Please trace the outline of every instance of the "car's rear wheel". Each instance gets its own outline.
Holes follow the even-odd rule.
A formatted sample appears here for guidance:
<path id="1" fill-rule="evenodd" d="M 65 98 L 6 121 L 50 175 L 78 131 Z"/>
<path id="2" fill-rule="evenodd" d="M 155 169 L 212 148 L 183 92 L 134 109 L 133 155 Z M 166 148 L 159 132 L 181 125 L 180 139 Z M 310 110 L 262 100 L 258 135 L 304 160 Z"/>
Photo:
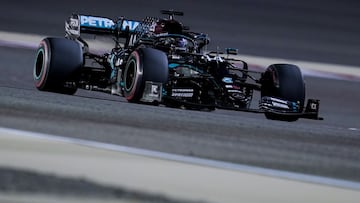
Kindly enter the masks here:
<path id="1" fill-rule="evenodd" d="M 297 113 L 301 113 L 303 111 L 305 99 L 305 85 L 303 77 L 301 71 L 297 66 L 290 64 L 273 64 L 268 67 L 263 76 L 262 79 L 261 97 L 266 96 L 288 101 L 295 102 L 300 105 Z M 265 113 L 266 118 L 274 120 L 292 121 L 296 121 L 299 117 L 295 115 L 288 115 L 278 114 L 270 111 Z"/>
<path id="2" fill-rule="evenodd" d="M 164 84 L 168 79 L 168 62 L 167 57 L 165 53 L 159 50 L 151 48 L 141 48 L 132 52 L 125 67 L 123 76 L 124 82 L 124 95 L 126 99 L 130 102 L 138 102 L 141 100 L 145 86 L 145 82 L 148 81 L 160 83 Z"/>
<path id="3" fill-rule="evenodd" d="M 73 94 L 76 92 L 77 88 L 76 84 L 78 80 L 80 68 L 82 67 L 83 61 L 82 49 L 79 43 L 75 42 L 75 41 L 63 38 L 46 38 L 41 41 L 39 46 L 37 50 L 33 74 L 35 85 L 38 90 L 54 92 L 66 94 Z"/>

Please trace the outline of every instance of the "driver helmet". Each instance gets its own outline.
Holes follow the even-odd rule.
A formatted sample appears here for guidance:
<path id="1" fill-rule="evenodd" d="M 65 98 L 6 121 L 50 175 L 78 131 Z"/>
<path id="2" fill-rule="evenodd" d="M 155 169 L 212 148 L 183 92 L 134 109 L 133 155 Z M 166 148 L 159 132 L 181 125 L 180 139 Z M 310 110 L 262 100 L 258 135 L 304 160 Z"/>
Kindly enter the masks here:
<path id="1" fill-rule="evenodd" d="M 188 41 L 184 38 L 179 38 L 177 41 L 177 42 L 176 46 L 180 48 L 186 48 L 186 47 L 188 43 Z"/>
<path id="2" fill-rule="evenodd" d="M 154 28 L 154 33 L 157 34 L 164 33 L 165 22 L 163 21 L 158 21 L 157 23 L 156 21 L 155 30 Z"/>
<path id="3" fill-rule="evenodd" d="M 173 20 L 163 19 L 156 22 L 156 23 L 154 31 L 155 34 L 165 33 L 174 34 L 181 34 L 183 29 L 182 26 L 182 24 L 177 21 Z"/>

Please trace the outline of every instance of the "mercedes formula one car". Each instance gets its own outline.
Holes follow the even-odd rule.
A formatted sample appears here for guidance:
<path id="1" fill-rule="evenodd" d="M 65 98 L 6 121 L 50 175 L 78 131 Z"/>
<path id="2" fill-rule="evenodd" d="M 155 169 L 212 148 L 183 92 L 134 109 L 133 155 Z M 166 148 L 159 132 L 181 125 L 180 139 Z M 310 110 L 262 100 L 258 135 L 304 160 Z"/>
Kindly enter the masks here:
<path id="1" fill-rule="evenodd" d="M 305 83 L 300 69 L 296 65 L 288 64 L 272 64 L 263 72 L 250 71 L 245 61 L 232 59 L 228 56 L 237 53 L 236 49 L 226 49 L 226 55 L 218 52 L 208 52 L 205 48 L 210 41 L 206 34 L 194 32 L 175 19 L 175 16 L 182 16 L 182 12 L 164 9 L 161 13 L 169 16 L 165 18 L 147 17 L 142 20 L 132 20 L 122 17 L 115 20 L 104 17 L 74 14 L 65 21 L 65 38 L 46 38 L 41 41 L 37 51 L 33 73 L 36 89 L 43 91 L 48 91 L 66 94 L 74 94 L 78 88 L 107 92 L 125 97 L 129 102 L 155 104 L 190 109 L 204 109 L 213 110 L 219 108 L 260 113 L 264 113 L 267 119 L 290 121 L 294 121 L 300 118 L 319 119 L 319 100 L 309 99 L 305 105 Z M 96 51 L 91 51 L 89 43 L 83 36 L 90 35 L 108 37 L 114 41 L 110 50 L 103 53 Z M 258 107 L 251 108 L 254 91 L 260 91 L 260 99 Z"/>

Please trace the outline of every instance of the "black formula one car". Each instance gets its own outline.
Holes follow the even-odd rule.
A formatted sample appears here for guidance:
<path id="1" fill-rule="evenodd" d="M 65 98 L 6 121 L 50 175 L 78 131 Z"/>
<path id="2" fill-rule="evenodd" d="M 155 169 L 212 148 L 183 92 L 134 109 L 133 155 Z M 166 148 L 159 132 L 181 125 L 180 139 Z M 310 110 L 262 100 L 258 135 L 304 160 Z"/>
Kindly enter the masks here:
<path id="1" fill-rule="evenodd" d="M 219 108 L 260 113 L 264 113 L 267 119 L 294 121 L 300 118 L 319 119 L 319 100 L 309 99 L 305 106 L 305 85 L 301 71 L 296 65 L 288 64 L 272 64 L 263 72 L 249 71 L 246 61 L 230 59 L 229 55 L 237 53 L 236 49 L 226 49 L 226 57 L 217 52 L 207 52 L 203 50 L 210 41 L 206 34 L 193 32 L 173 17 L 183 15 L 182 11 L 162 10 L 162 14 L 169 15 L 165 18 L 147 17 L 141 21 L 127 19 L 123 17 L 114 20 L 103 17 L 73 14 L 65 23 L 65 38 L 46 38 L 41 41 L 37 51 L 34 69 L 34 78 L 36 88 L 42 91 L 48 91 L 66 94 L 74 94 L 78 88 L 101 91 L 123 96 L 130 102 L 140 103 L 161 104 L 171 107 L 177 107 L 189 109 L 205 109 L 212 110 Z M 98 36 L 107 36 L 113 39 L 111 50 L 100 54 L 90 50 L 89 43 L 82 37 L 86 34 Z M 250 108 L 254 91 L 259 91 L 261 95 L 258 108 Z"/>

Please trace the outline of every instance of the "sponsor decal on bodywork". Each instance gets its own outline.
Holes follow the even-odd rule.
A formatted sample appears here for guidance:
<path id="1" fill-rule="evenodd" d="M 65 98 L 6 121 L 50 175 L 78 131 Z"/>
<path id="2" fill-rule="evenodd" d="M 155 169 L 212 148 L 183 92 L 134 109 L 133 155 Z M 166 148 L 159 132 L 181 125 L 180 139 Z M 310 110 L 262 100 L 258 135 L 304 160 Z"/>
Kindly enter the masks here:
<path id="1" fill-rule="evenodd" d="M 83 26 L 89 27 L 102 28 L 111 28 L 116 24 L 110 19 L 101 17 L 87 16 L 81 15 L 80 18 L 80 25 Z"/>
<path id="2" fill-rule="evenodd" d="M 175 97 L 192 97 L 194 93 L 194 90 L 192 89 L 172 89 L 172 96 Z"/>
<path id="3" fill-rule="evenodd" d="M 91 27 L 96 28 L 111 29 L 115 29 L 116 22 L 108 18 L 101 17 L 91 16 L 80 15 L 80 26 Z M 128 28 L 129 28 L 129 31 L 134 32 L 140 24 L 140 22 L 131 20 L 130 20 L 125 19 L 121 21 L 121 30 L 124 31 Z"/>
<path id="4" fill-rule="evenodd" d="M 225 77 L 221 80 L 225 83 L 229 83 L 227 84 L 233 83 L 233 79 L 229 77 Z"/>
<path id="5" fill-rule="evenodd" d="M 123 20 L 121 28 L 121 30 L 124 30 L 122 31 L 126 30 L 127 27 L 129 27 L 129 31 L 135 31 L 138 26 L 139 26 L 140 22 L 136 21 L 128 20 Z"/>

